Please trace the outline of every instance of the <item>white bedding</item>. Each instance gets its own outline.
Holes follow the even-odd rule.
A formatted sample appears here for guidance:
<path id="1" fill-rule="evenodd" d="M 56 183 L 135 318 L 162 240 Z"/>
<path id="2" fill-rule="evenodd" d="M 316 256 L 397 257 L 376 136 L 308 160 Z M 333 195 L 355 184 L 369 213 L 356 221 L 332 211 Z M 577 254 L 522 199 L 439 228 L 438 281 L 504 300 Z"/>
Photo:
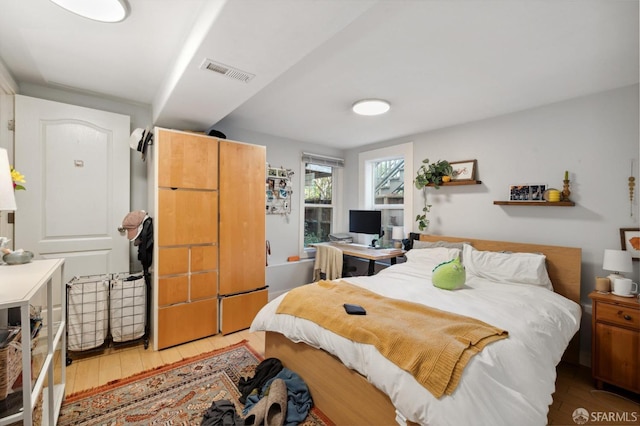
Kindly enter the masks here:
<path id="1" fill-rule="evenodd" d="M 303 342 L 337 356 L 346 366 L 357 371 L 389 396 L 397 410 L 404 418 L 421 424 L 438 425 L 545 425 L 555 386 L 556 373 L 555 368 L 570 340 L 579 328 L 581 312 L 578 304 L 539 286 L 496 283 L 468 274 L 465 287 L 454 291 L 441 290 L 433 286 L 430 278 L 434 263 L 413 261 L 392 266 L 371 277 L 351 277 L 347 281 L 388 297 L 412 301 L 478 319 L 509 332 L 509 338 L 492 343 L 472 359 L 466 367 L 459 385 L 452 395 L 436 399 L 409 374 L 397 367 L 378 353 L 374 346 L 355 343 L 332 333 L 307 320 L 274 313 L 284 294 L 268 304 L 258 313 L 252 324 L 251 331 L 277 331 L 295 342 Z"/>

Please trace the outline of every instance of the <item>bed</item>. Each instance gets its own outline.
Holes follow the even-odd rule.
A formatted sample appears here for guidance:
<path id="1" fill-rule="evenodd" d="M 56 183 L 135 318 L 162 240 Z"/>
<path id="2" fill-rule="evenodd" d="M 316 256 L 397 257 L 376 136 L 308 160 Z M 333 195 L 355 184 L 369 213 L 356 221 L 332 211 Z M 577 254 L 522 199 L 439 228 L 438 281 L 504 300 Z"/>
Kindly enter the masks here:
<path id="1" fill-rule="evenodd" d="M 265 306 L 254 319 L 250 330 L 266 332 L 265 356 L 280 359 L 286 367 L 298 373 L 308 385 L 315 405 L 337 424 L 426 424 L 437 425 L 482 424 L 503 425 L 522 424 L 541 425 L 547 423 L 547 413 L 555 387 L 555 367 L 561 359 L 577 364 L 579 345 L 577 332 L 579 327 L 581 312 L 579 301 L 581 250 L 576 248 L 452 237 L 419 235 L 420 242 L 470 243 L 461 252 L 467 272 L 467 281 L 461 289 L 450 291 L 435 288 L 430 282 L 430 273 L 444 251 L 433 249 L 413 249 L 407 253 L 407 262 L 392 266 L 371 277 L 352 277 L 344 279 L 349 283 L 388 297 L 404 299 L 474 318 L 508 331 L 508 338 L 490 344 L 470 359 L 454 392 L 437 398 L 424 388 L 407 372 L 397 367 L 383 356 L 371 345 L 356 343 L 328 331 L 308 320 L 275 313 L 286 294 L 282 295 Z M 541 285 L 511 284 L 489 275 L 483 276 L 474 262 L 478 255 L 502 256 L 508 253 L 543 254 L 546 272 L 553 286 L 553 292 Z"/>

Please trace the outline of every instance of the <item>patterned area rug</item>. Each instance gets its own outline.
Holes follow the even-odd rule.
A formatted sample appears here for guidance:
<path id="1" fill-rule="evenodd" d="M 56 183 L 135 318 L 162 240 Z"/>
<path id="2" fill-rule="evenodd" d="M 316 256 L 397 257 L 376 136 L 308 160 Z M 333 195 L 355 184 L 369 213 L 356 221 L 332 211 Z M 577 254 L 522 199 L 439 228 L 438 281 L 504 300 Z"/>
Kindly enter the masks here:
<path id="1" fill-rule="evenodd" d="M 94 389 L 67 396 L 61 408 L 58 425 L 200 425 L 203 415 L 215 400 L 229 400 L 235 404 L 237 413 L 241 414 L 243 406 L 239 401 L 240 394 L 236 385 L 241 377 L 253 377 L 256 366 L 262 361 L 262 357 L 257 353 L 245 341 L 228 347 L 110 383 Z M 306 426 L 329 425 L 333 424 L 318 410 L 314 407 L 302 424 Z"/>

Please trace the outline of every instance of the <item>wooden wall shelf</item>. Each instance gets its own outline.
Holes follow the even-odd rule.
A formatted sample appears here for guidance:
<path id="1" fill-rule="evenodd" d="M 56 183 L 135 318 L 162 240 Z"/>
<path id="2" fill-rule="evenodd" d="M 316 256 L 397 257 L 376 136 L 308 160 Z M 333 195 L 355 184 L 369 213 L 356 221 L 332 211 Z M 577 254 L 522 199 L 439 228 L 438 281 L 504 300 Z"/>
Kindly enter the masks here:
<path id="1" fill-rule="evenodd" d="M 458 181 L 444 182 L 439 185 L 440 186 L 452 186 L 469 185 L 473 185 L 480 184 L 483 182 L 479 180 L 469 180 L 467 181 Z M 432 184 L 425 185 L 429 187 L 433 187 L 436 185 Z"/>
<path id="2" fill-rule="evenodd" d="M 571 201 L 561 201 L 557 202 L 535 201 L 494 201 L 493 204 L 496 205 L 522 206 L 533 206 L 556 207 L 570 207 L 575 206 L 575 203 Z"/>

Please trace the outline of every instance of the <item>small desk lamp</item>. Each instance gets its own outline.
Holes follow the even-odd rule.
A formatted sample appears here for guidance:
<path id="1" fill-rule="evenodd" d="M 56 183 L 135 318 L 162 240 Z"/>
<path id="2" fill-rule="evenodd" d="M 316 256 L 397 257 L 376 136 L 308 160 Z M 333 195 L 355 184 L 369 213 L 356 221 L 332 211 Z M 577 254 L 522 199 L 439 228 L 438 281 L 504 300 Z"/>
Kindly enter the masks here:
<path id="1" fill-rule="evenodd" d="M 15 211 L 17 208 L 15 198 L 13 182 L 11 175 L 10 165 L 7 150 L 0 147 L 0 211 Z"/>
<path id="2" fill-rule="evenodd" d="M 401 248 L 402 246 L 402 241 L 404 238 L 404 227 L 402 226 L 393 226 L 392 229 L 392 234 L 391 238 L 394 242 L 394 247 L 397 248 Z"/>
<path id="3" fill-rule="evenodd" d="M 623 250 L 605 249 L 603 261 L 603 269 L 609 271 L 614 272 L 608 276 L 612 289 L 614 289 L 614 285 L 615 279 L 624 278 L 619 272 L 632 272 L 633 270 L 631 252 Z"/>

